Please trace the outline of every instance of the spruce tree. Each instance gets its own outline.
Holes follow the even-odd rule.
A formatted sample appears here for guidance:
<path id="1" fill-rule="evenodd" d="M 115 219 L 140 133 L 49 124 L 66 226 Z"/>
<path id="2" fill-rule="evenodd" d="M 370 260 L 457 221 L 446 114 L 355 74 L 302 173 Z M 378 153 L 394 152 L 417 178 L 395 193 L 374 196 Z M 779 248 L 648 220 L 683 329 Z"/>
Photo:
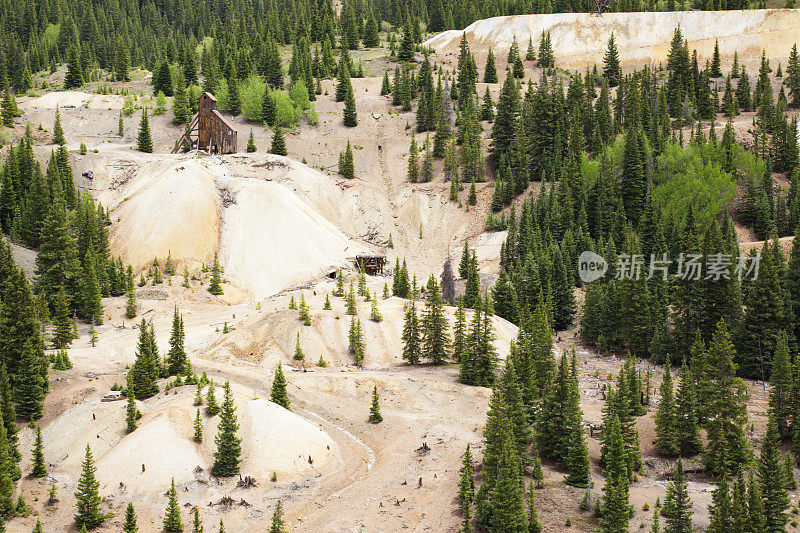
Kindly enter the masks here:
<path id="1" fill-rule="evenodd" d="M 183 524 L 181 519 L 180 508 L 177 495 L 174 478 L 174 476 L 171 481 L 171 487 L 168 494 L 168 502 L 163 521 L 163 529 L 168 532 L 183 532 Z"/>
<path id="2" fill-rule="evenodd" d="M 435 365 L 443 364 L 447 358 L 450 342 L 450 338 L 448 333 L 449 325 L 447 318 L 444 312 L 444 303 L 439 292 L 439 287 L 435 277 L 431 275 L 428 281 L 426 291 L 426 306 L 422 321 L 422 350 L 423 356 Z"/>
<path id="3" fill-rule="evenodd" d="M 77 485 L 77 489 L 74 494 L 76 499 L 76 512 L 74 519 L 77 527 L 84 527 L 88 529 L 92 529 L 102 524 L 106 518 L 105 514 L 101 512 L 100 507 L 101 499 L 98 492 L 99 484 L 95 476 L 96 470 L 93 457 L 90 446 L 87 444 L 85 452 L 85 457 L 82 463 L 82 472 Z"/>
<path id="4" fill-rule="evenodd" d="M 280 363 L 276 369 L 272 383 L 270 400 L 275 403 L 285 408 L 290 410 L 290 401 L 287 392 L 287 384 Z"/>
<path id="5" fill-rule="evenodd" d="M 667 530 L 676 533 L 691 533 L 692 529 L 692 502 L 688 494 L 687 480 L 684 473 L 682 460 L 678 459 L 675 469 L 670 482 L 667 487 L 667 491 L 662 512 L 666 522 Z"/>
<path id="6" fill-rule="evenodd" d="M 620 61 L 619 53 L 615 41 L 613 32 L 612 32 L 608 42 L 603 62 L 603 72 L 608 82 L 608 87 L 618 87 L 621 74 Z"/>
<path id="7" fill-rule="evenodd" d="M 487 56 L 484 73 L 483 80 L 484 83 L 491 84 L 497 83 L 498 79 L 493 50 L 490 48 Z"/>
<path id="8" fill-rule="evenodd" d="M 698 419 L 698 407 L 694 381 L 684 358 L 679 374 L 679 382 L 676 400 L 676 415 L 677 419 L 676 436 L 681 455 L 693 455 L 699 453 L 702 448 Z"/>
<path id="9" fill-rule="evenodd" d="M 270 528 L 269 533 L 286 533 L 285 525 L 283 519 L 283 509 L 281 500 L 279 500 L 274 511 Z"/>
<path id="10" fill-rule="evenodd" d="M 348 179 L 354 179 L 354 164 L 352 148 L 349 139 L 348 140 L 346 147 L 344 151 L 340 152 L 339 159 L 339 174 Z"/>
<path id="11" fill-rule="evenodd" d="M 463 523 L 461 531 L 464 532 L 471 531 L 471 520 L 472 516 L 471 509 L 474 498 L 475 481 L 474 478 L 474 466 L 469 444 L 467 444 L 464 454 L 462 456 L 462 464 L 460 468 L 459 487 L 457 498 L 462 515 Z"/>
<path id="12" fill-rule="evenodd" d="M 143 109 L 141 118 L 137 135 L 137 151 L 148 153 L 153 153 L 153 146 L 147 113 L 147 109 Z"/>
<path id="13" fill-rule="evenodd" d="M 350 86 L 345 96 L 344 101 L 343 122 L 346 127 L 354 127 L 358 125 L 358 121 L 355 98 L 354 97 L 352 86 Z"/>
<path id="14" fill-rule="evenodd" d="M 626 453 L 618 418 L 613 414 L 606 425 L 604 430 L 606 446 L 606 455 L 605 468 L 603 472 L 606 479 L 603 489 L 602 513 L 600 518 L 601 530 L 608 533 L 626 531 L 630 515 L 629 492 L 629 474 L 627 468 Z"/>
<path id="15" fill-rule="evenodd" d="M 383 418 L 380 411 L 379 398 L 377 390 L 377 385 L 374 385 L 372 396 L 372 401 L 370 409 L 369 418 L 369 422 L 373 424 L 377 424 L 383 421 Z"/>
<path id="16" fill-rule="evenodd" d="M 80 62 L 78 49 L 73 43 L 68 50 L 67 59 L 67 70 L 64 82 L 64 89 L 68 90 L 81 87 L 84 83 L 83 74 Z"/>
<path id="17" fill-rule="evenodd" d="M 248 138 L 248 142 L 246 147 L 246 151 L 247 153 L 251 153 L 256 152 L 257 149 L 255 144 L 253 132 L 251 127 L 250 132 Z"/>
<path id="18" fill-rule="evenodd" d="M 131 371 L 127 376 L 127 394 L 126 417 L 126 431 L 129 433 L 135 430 L 137 426 L 136 421 L 139 416 L 139 411 L 135 402 L 135 394 Z"/>
<path id="19" fill-rule="evenodd" d="M 789 427 L 793 417 L 793 405 L 792 401 L 793 381 L 787 334 L 782 330 L 778 337 L 776 349 L 772 362 L 772 372 L 770 382 L 771 386 L 769 396 L 769 415 L 777 427 L 781 439 L 790 436 L 790 431 Z"/>
<path id="20" fill-rule="evenodd" d="M 33 466 L 31 474 L 35 477 L 43 477 L 48 475 L 44 455 L 43 442 L 41 430 L 41 426 L 37 424 L 37 431 L 33 449 L 31 451 L 33 459 Z"/>
<path id="21" fill-rule="evenodd" d="M 211 272 L 211 277 L 209 285 L 208 292 L 214 295 L 218 296 L 223 294 L 222 282 L 221 275 L 221 266 L 218 259 L 218 254 L 219 253 L 215 252 Z"/>
<path id="22" fill-rule="evenodd" d="M 66 143 L 61 121 L 59 109 L 57 105 L 55 113 L 55 118 L 53 130 L 53 143 L 63 147 Z"/>
<path id="23" fill-rule="evenodd" d="M 677 455 L 680 450 L 677 428 L 678 428 L 678 420 L 676 415 L 676 411 L 669 357 L 668 358 L 664 368 L 664 373 L 660 389 L 660 399 L 657 412 L 655 416 L 656 434 L 656 448 L 661 455 L 672 456 Z"/>
<path id="24" fill-rule="evenodd" d="M 220 410 L 220 407 L 216 399 L 215 388 L 214 383 L 210 382 L 208 390 L 206 396 L 206 412 L 211 416 L 218 414 Z"/>
<path id="25" fill-rule="evenodd" d="M 196 506 L 194 506 L 193 513 L 192 529 L 192 533 L 203 533 L 203 526 L 201 518 L 200 519 L 199 508 Z"/>
<path id="26" fill-rule="evenodd" d="M 124 516 L 125 520 L 123 526 L 123 533 L 137 533 L 138 529 L 137 523 L 137 519 L 134 508 L 133 504 L 129 502 L 126 508 L 125 514 Z"/>
<path id="27" fill-rule="evenodd" d="M 220 413 L 220 420 L 215 441 L 217 448 L 214 454 L 215 460 L 211 471 L 214 476 L 232 476 L 239 473 L 239 464 L 241 460 L 241 439 L 236 435 L 239 428 L 236 413 L 236 409 L 232 395 L 229 381 L 226 381 L 224 388 L 224 398 Z"/>
<path id="28" fill-rule="evenodd" d="M 708 529 L 709 533 L 725 533 L 734 530 L 731 499 L 727 480 L 727 476 L 723 476 L 719 481 L 712 495 L 712 503 L 708 506 L 710 523 Z"/>
<path id="29" fill-rule="evenodd" d="M 201 417 L 199 407 L 196 411 L 195 419 L 193 423 L 194 435 L 194 439 L 196 442 L 201 443 L 203 439 L 203 422 Z"/>
<path id="30" fill-rule="evenodd" d="M 169 342 L 170 348 L 166 357 L 167 370 L 169 375 L 188 375 L 191 366 L 185 350 L 185 335 L 183 319 L 176 306 L 174 309 L 172 327 Z"/>
<path id="31" fill-rule="evenodd" d="M 8 127 L 13 127 L 16 114 L 16 107 L 15 98 L 11 92 L 10 87 L 6 84 L 4 90 L 2 102 L 0 102 L 0 111 L 1 109 L 0 117 L 2 117 L 2 125 Z"/>
<path id="32" fill-rule="evenodd" d="M 763 501 L 763 513 L 765 524 L 765 531 L 784 531 L 788 520 L 787 510 L 790 504 L 788 492 L 785 481 L 785 476 L 783 468 L 780 462 L 779 447 L 780 435 L 776 421 L 771 416 L 767 425 L 765 437 L 761 444 L 761 452 L 758 459 L 757 474 Z"/>
<path id="33" fill-rule="evenodd" d="M 360 367 L 363 363 L 365 347 L 361 325 L 360 319 L 354 316 L 351 319 L 348 337 L 348 349 L 350 354 L 353 355 L 353 364 Z"/>
<path id="34" fill-rule="evenodd" d="M 403 344 L 402 358 L 409 365 L 419 364 L 422 354 L 419 319 L 416 309 L 416 301 L 413 300 L 405 306 L 403 329 L 401 337 Z"/>

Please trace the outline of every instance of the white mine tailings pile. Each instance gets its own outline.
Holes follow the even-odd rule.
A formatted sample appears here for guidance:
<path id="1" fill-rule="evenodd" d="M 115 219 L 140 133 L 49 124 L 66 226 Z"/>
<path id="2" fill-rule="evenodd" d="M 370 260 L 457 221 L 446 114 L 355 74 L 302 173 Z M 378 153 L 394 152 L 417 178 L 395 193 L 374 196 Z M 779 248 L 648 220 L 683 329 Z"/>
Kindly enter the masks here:
<path id="1" fill-rule="evenodd" d="M 690 50 L 696 49 L 700 58 L 712 58 L 715 40 L 718 39 L 722 58 L 731 60 L 735 50 L 741 62 L 752 68 L 760 63 L 761 54 L 764 49 L 768 58 L 787 58 L 792 45 L 800 40 L 800 9 L 769 9 L 769 10 L 606 13 L 600 16 L 589 13 L 568 13 L 498 17 L 476 21 L 464 30 L 452 30 L 443 32 L 426 41 L 423 45 L 433 47 L 439 54 L 451 54 L 457 58 L 460 38 L 464 32 L 471 48 L 481 63 L 491 47 L 497 57 L 504 60 L 515 36 L 523 56 L 531 37 L 537 50 L 542 31 L 550 32 L 557 67 L 582 68 L 595 63 L 600 65 L 610 36 L 613 31 L 623 65 L 632 67 L 666 62 L 674 29 L 679 26 Z"/>

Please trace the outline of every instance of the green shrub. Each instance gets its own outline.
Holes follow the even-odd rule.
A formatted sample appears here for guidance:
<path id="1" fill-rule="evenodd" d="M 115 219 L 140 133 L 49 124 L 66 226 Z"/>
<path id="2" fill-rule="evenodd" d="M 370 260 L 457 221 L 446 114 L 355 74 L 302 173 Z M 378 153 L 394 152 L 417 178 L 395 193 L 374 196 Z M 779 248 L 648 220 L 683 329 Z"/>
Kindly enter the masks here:
<path id="1" fill-rule="evenodd" d="M 261 113 L 262 103 L 266 88 L 266 84 L 259 76 L 251 75 L 239 84 L 239 92 L 241 107 L 241 113 L 247 120 L 257 121 L 261 119 Z"/>

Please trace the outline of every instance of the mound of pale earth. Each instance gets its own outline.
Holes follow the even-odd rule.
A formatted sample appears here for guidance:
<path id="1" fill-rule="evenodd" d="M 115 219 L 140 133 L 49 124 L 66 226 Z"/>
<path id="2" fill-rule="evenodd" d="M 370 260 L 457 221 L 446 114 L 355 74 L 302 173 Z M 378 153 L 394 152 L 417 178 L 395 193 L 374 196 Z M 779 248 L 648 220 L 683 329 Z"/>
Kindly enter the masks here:
<path id="1" fill-rule="evenodd" d="M 723 58 L 731 61 L 735 50 L 741 62 L 751 68 L 759 65 L 762 50 L 766 50 L 767 58 L 787 58 L 792 44 L 800 40 L 800 9 L 770 9 L 768 10 L 648 12 L 636 13 L 605 13 L 601 16 L 589 13 L 569 13 L 509 16 L 478 20 L 463 30 L 474 53 L 482 62 L 491 47 L 497 57 L 505 58 L 515 35 L 523 55 L 530 37 L 537 47 L 543 31 L 549 30 L 557 67 L 584 68 L 588 65 L 601 64 L 608 39 L 613 31 L 623 65 L 636 66 L 666 62 L 674 29 L 679 25 L 690 50 L 696 49 L 701 59 L 712 57 L 715 39 L 719 40 L 720 53 Z M 462 30 L 451 30 L 440 33 L 423 44 L 433 48 L 440 54 L 451 54 L 457 58 Z"/>
<path id="2" fill-rule="evenodd" d="M 228 281 L 259 299 L 329 272 L 333 268 L 347 265 L 347 259 L 368 248 L 348 238 L 332 208 L 321 212 L 316 206 L 327 205 L 336 206 L 343 194 L 332 178 L 301 164 L 279 156 L 263 155 L 213 157 L 188 155 L 172 156 L 126 153 L 121 159 L 106 155 L 92 159 L 93 183 L 100 201 L 113 208 L 111 239 L 113 253 L 137 268 L 148 266 L 154 257 L 165 258 L 169 252 L 176 263 L 185 260 L 209 263 L 217 250 Z M 323 193 L 307 194 L 314 179 Z M 298 187 L 293 180 L 295 175 L 302 184 Z"/>
<path id="3" fill-rule="evenodd" d="M 55 109 L 57 106 L 65 108 L 72 107 L 76 108 L 83 107 L 91 109 L 122 109 L 124 101 L 123 96 L 113 95 L 92 94 L 78 91 L 61 91 L 49 93 L 40 97 L 28 100 L 20 104 L 20 108 L 51 109 Z"/>
<path id="4" fill-rule="evenodd" d="M 151 494 L 160 488 L 167 490 L 173 477 L 178 485 L 194 479 L 194 469 L 198 466 L 205 467 L 194 443 L 184 436 L 166 414 L 161 414 L 154 419 L 140 426 L 134 431 L 123 438 L 97 461 L 97 474 L 101 491 L 116 489 L 122 481 L 128 494 Z M 144 464 L 145 471 L 141 472 Z"/>
<path id="5" fill-rule="evenodd" d="M 231 333 L 224 336 L 208 349 L 208 354 L 219 359 L 241 359 L 259 365 L 271 373 L 278 362 L 292 361 L 298 336 L 305 356 L 305 367 L 313 367 L 321 356 L 330 367 L 353 365 L 352 356 L 349 352 L 348 336 L 351 319 L 346 313 L 344 299 L 331 296 L 332 310 L 322 310 L 327 289 L 333 290 L 333 284 L 315 286 L 315 296 L 306 290 L 305 295 L 311 311 L 311 326 L 305 326 L 298 318 L 298 311 L 286 310 L 256 314 L 237 325 Z M 373 369 L 388 368 L 402 365 L 402 334 L 405 300 L 400 298 L 392 297 L 385 300 L 379 298 L 377 306 L 383 318 L 381 322 L 372 321 L 369 317 L 371 304 L 358 297 L 359 315 L 364 335 L 365 347 L 364 368 Z M 505 358 L 508 353 L 510 344 L 517 336 L 518 328 L 500 317 L 494 316 L 492 322 L 497 338 L 495 345 L 501 358 Z M 455 307 L 446 306 L 445 311 L 452 329 L 454 322 Z M 420 315 L 424 308 L 424 302 L 418 302 L 417 306 Z M 466 320 L 469 325 L 473 313 L 467 310 Z M 371 292 L 380 294 L 375 283 L 370 288 Z M 299 299 L 299 291 L 294 294 L 295 300 Z"/>
<path id="6" fill-rule="evenodd" d="M 267 480 L 274 472 L 288 476 L 294 476 L 312 471 L 318 471 L 329 462 L 339 457 L 339 449 L 335 441 L 317 425 L 276 404 L 264 399 L 255 399 L 245 403 L 239 414 L 241 433 L 244 437 L 242 444 L 242 474 L 255 476 L 257 480 Z M 309 456 L 313 462 L 309 464 Z"/>
<path id="7" fill-rule="evenodd" d="M 232 203 L 224 211 L 224 221 L 222 226 L 220 258 L 225 266 L 225 274 L 240 281 L 245 288 L 258 295 L 270 295 L 299 282 L 320 276 L 327 267 L 346 264 L 348 258 L 364 248 L 353 242 L 331 222 L 310 205 L 302 200 L 285 185 L 256 178 L 230 178 L 225 180 Z"/>
<path id="8" fill-rule="evenodd" d="M 114 212 L 119 222 L 112 225 L 111 242 L 115 255 L 120 254 L 128 262 L 139 268 L 149 263 L 155 257 L 165 258 L 169 252 L 174 260 L 193 259 L 206 262 L 213 255 L 218 243 L 220 200 L 214 181 L 214 175 L 207 169 L 193 160 L 176 162 L 172 161 L 163 165 L 147 163 L 137 171 L 126 190 L 130 194 Z"/>

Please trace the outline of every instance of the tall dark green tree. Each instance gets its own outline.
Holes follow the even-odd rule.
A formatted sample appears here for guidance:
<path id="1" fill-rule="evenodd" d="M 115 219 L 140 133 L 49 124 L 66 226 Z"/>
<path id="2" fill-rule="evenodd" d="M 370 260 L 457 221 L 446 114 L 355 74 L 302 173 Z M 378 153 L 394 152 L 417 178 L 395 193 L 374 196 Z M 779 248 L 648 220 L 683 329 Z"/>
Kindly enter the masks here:
<path id="1" fill-rule="evenodd" d="M 239 464 L 241 460 L 241 439 L 236 435 L 239 428 L 236 414 L 236 410 L 229 382 L 227 380 L 224 387 L 224 398 L 220 414 L 220 420 L 215 442 L 217 448 L 214 454 L 214 463 L 211 471 L 214 476 L 232 476 L 239 473 Z"/>

